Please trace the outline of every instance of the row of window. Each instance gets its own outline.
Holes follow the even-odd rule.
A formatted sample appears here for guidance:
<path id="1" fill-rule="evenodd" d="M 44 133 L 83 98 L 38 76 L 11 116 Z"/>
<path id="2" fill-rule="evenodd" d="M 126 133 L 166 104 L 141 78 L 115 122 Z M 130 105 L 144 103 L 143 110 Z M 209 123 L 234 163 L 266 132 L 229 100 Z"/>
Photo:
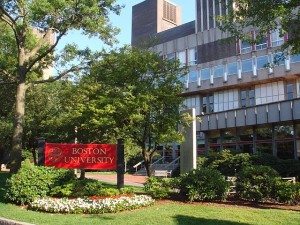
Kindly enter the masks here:
<path id="1" fill-rule="evenodd" d="M 262 38 L 259 42 L 255 44 L 251 44 L 248 42 L 244 41 L 240 41 L 239 44 L 240 45 L 239 52 L 242 54 L 248 53 L 252 51 L 265 49 L 269 47 L 274 47 L 281 46 L 284 42 L 284 37 L 281 37 L 279 30 L 278 29 L 273 31 L 272 31 L 268 37 L 266 37 Z M 254 32 L 250 35 L 255 36 L 255 32 Z"/>
<path id="2" fill-rule="evenodd" d="M 279 36 L 279 32 L 280 31 L 276 30 L 270 33 L 270 43 L 268 44 L 267 38 L 263 38 L 260 42 L 254 45 L 244 41 L 238 41 L 239 45 L 238 52 L 244 54 L 250 52 L 253 50 L 260 50 L 265 49 L 269 46 L 270 47 L 276 47 L 282 45 L 284 42 L 284 38 Z M 197 47 L 171 53 L 164 55 L 165 58 L 170 60 L 174 59 L 178 59 L 183 67 L 184 66 L 188 65 L 190 66 L 198 64 L 197 63 L 198 57 Z"/>
<path id="3" fill-rule="evenodd" d="M 282 81 L 256 85 L 252 87 L 240 90 L 236 89 L 229 90 L 217 92 L 203 96 L 196 96 L 185 99 L 184 104 L 186 108 L 196 108 L 196 113 L 197 115 L 209 113 L 225 111 L 233 109 L 241 108 L 281 101 L 286 100 L 290 100 L 297 97 L 300 97 L 300 80 L 297 82 L 289 82 L 285 83 Z"/>
<path id="4" fill-rule="evenodd" d="M 292 63 L 300 62 L 300 55 L 285 56 L 280 52 L 273 55 L 266 55 L 243 60 L 226 64 L 223 64 L 212 67 L 196 70 L 192 70 L 185 76 L 181 78 L 183 82 L 193 83 L 198 81 L 198 79 L 203 80 L 207 80 L 215 78 L 224 77 L 224 81 L 226 76 L 237 75 L 240 69 L 241 74 L 242 73 L 255 71 L 268 68 L 272 64 L 283 65 L 285 64 L 285 60 L 289 59 L 291 64 Z"/>
<path id="5" fill-rule="evenodd" d="M 198 54 L 197 56 L 197 50 L 196 48 L 192 48 L 190 49 L 189 49 L 177 52 L 170 53 L 164 56 L 165 58 L 169 60 L 173 60 L 178 59 L 181 65 L 182 66 L 190 65 L 188 66 L 196 65 L 197 63 Z"/>

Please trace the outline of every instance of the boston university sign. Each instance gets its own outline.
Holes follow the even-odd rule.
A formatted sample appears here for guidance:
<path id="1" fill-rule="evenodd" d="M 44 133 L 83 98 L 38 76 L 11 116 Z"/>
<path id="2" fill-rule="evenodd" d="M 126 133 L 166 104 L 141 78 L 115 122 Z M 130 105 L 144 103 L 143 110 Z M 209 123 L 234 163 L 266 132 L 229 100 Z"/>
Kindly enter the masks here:
<path id="1" fill-rule="evenodd" d="M 117 161 L 117 145 L 109 144 L 64 144 L 50 143 L 46 143 L 44 151 L 44 162 L 45 166 L 50 166 L 58 168 L 77 169 L 84 169 L 107 170 L 116 170 Z"/>
<path id="2" fill-rule="evenodd" d="M 38 165 L 48 166 L 57 168 L 76 169 L 104 170 L 117 170 L 117 188 L 124 188 L 125 159 L 124 161 L 124 139 L 118 139 L 116 144 L 72 144 L 46 143 L 44 138 L 40 138 L 38 141 Z"/>

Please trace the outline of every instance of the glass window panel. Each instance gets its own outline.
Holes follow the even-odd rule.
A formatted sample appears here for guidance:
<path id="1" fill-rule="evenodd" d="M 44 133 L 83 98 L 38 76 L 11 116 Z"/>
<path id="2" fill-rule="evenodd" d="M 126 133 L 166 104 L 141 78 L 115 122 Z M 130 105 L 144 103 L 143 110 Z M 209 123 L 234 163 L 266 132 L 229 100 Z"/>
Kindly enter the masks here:
<path id="1" fill-rule="evenodd" d="M 210 79 L 210 68 L 204 68 L 206 69 L 202 69 L 201 72 L 201 80 L 206 80 Z"/>
<path id="2" fill-rule="evenodd" d="M 186 51 L 180 51 L 182 52 L 178 52 L 178 59 L 181 65 L 185 65 L 186 63 Z"/>
<path id="3" fill-rule="evenodd" d="M 247 97 L 247 91 L 241 91 L 241 99 L 246 99 Z"/>
<path id="4" fill-rule="evenodd" d="M 299 62 L 300 62 L 300 54 L 296 55 L 292 55 L 291 57 L 291 61 L 292 63 Z"/>
<path id="5" fill-rule="evenodd" d="M 285 63 L 285 55 L 281 52 L 279 52 L 275 54 L 273 59 L 273 63 L 277 65 L 284 65 Z"/>
<path id="6" fill-rule="evenodd" d="M 257 60 L 257 69 L 262 69 L 267 67 L 268 63 L 268 56 L 261 56 L 263 57 L 258 57 Z"/>
<path id="7" fill-rule="evenodd" d="M 274 47 L 282 45 L 284 42 L 284 38 L 282 37 L 280 37 L 280 33 L 278 29 L 274 31 L 272 31 L 271 35 L 272 47 Z"/>
<path id="8" fill-rule="evenodd" d="M 169 60 L 173 60 L 177 57 L 176 56 L 175 52 L 171 53 L 170 53 L 166 55 L 166 58 Z"/>
<path id="9" fill-rule="evenodd" d="M 242 72 L 249 72 L 253 70 L 252 65 L 252 59 L 246 59 L 248 60 L 243 60 L 242 63 Z"/>
<path id="10" fill-rule="evenodd" d="M 189 49 L 188 52 L 189 65 L 195 65 L 197 60 L 197 49 L 195 48 L 191 48 L 193 49 Z"/>
<path id="11" fill-rule="evenodd" d="M 229 63 L 228 66 L 228 75 L 232 75 L 237 74 L 238 66 L 237 68 L 237 63 L 235 62 L 233 63 Z"/>
<path id="12" fill-rule="evenodd" d="M 241 53 L 244 54 L 250 52 L 251 52 L 252 48 L 251 44 L 247 42 L 243 41 L 242 40 L 241 47 Z"/>
<path id="13" fill-rule="evenodd" d="M 224 66 L 223 65 L 219 65 L 219 66 L 214 67 L 214 75 L 215 79 L 217 77 L 223 77 L 224 73 Z"/>
<path id="14" fill-rule="evenodd" d="M 265 37 L 261 39 L 256 45 L 256 50 L 260 50 L 268 48 L 267 47 L 267 38 Z"/>
<path id="15" fill-rule="evenodd" d="M 190 71 L 189 74 L 189 82 L 196 82 L 197 80 L 197 71 Z"/>

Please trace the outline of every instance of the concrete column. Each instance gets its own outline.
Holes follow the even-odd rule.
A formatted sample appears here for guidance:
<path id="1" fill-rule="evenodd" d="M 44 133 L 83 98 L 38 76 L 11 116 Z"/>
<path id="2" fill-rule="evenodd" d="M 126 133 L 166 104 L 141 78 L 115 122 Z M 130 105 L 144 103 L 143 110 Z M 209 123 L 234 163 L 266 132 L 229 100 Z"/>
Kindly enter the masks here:
<path id="1" fill-rule="evenodd" d="M 188 113 L 193 119 L 190 125 L 190 126 L 184 128 L 184 141 L 181 146 L 180 151 L 180 173 L 183 174 L 188 172 L 194 169 L 196 169 L 196 159 L 197 155 L 196 146 L 196 117 L 195 108 L 191 108 L 193 109 L 185 110 L 181 113 Z"/>

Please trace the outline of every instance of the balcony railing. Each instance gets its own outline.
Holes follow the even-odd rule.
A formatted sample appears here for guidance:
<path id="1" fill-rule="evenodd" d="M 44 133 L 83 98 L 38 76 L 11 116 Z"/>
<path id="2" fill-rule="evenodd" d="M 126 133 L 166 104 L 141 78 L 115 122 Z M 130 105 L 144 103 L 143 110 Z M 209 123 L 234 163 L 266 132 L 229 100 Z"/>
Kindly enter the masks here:
<path id="1" fill-rule="evenodd" d="M 201 119 L 200 126 L 200 131 L 204 131 L 222 129 L 238 127 L 258 125 L 283 122 L 287 121 L 300 120 L 300 98 L 296 98 L 296 99 L 277 102 L 254 106 L 253 107 L 243 108 L 226 111 L 205 115 L 197 116 Z"/>

